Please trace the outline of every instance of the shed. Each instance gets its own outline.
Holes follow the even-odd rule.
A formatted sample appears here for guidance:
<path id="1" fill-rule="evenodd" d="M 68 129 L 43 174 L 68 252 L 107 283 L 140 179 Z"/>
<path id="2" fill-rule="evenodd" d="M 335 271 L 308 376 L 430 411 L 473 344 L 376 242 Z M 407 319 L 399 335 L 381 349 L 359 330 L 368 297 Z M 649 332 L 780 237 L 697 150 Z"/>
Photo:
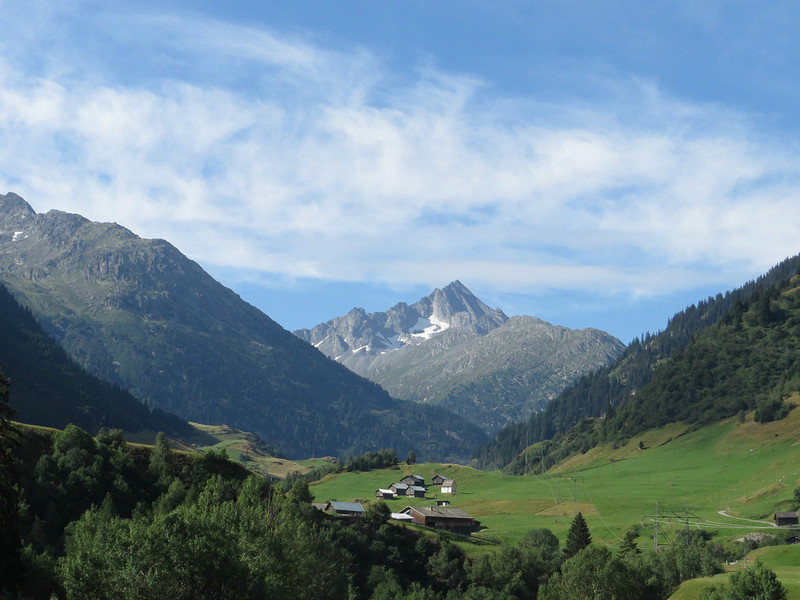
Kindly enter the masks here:
<path id="1" fill-rule="evenodd" d="M 432 477 L 431 484 L 433 486 L 441 486 L 443 482 L 447 479 L 444 475 L 437 474 Z"/>
<path id="2" fill-rule="evenodd" d="M 345 516 L 361 516 L 365 511 L 364 507 L 359 503 L 346 502 L 330 501 L 328 504 L 328 508 L 326 508 L 326 512 L 333 512 Z"/>
<path id="3" fill-rule="evenodd" d="M 410 486 L 425 486 L 425 481 L 424 477 L 417 475 L 413 474 L 404 477 L 400 481 L 400 483 L 404 483 Z"/>
<path id="4" fill-rule="evenodd" d="M 475 519 L 465 512 L 457 508 L 443 507 L 424 507 L 410 506 L 405 508 L 402 512 L 411 515 L 415 523 L 426 526 L 445 529 L 456 532 L 468 534 L 475 529 L 478 523 Z"/>
<path id="5" fill-rule="evenodd" d="M 454 479 L 446 479 L 441 485 L 441 493 L 457 493 L 457 487 L 456 483 Z"/>
<path id="6" fill-rule="evenodd" d="M 420 498 L 424 498 L 427 491 L 426 487 L 412 485 L 414 486 L 409 486 L 405 496 L 408 496 Z"/>
<path id="7" fill-rule="evenodd" d="M 798 512 L 794 511 L 790 512 L 775 512 L 775 521 L 776 525 L 781 526 L 798 525 Z"/>
<path id="8" fill-rule="evenodd" d="M 380 500 L 383 499 L 393 499 L 395 496 L 395 492 L 390 489 L 378 489 L 376 492 L 376 499 Z"/>
<path id="9" fill-rule="evenodd" d="M 393 483 L 388 487 L 397 495 L 406 495 L 407 491 L 408 491 L 409 485 L 404 483 Z"/>

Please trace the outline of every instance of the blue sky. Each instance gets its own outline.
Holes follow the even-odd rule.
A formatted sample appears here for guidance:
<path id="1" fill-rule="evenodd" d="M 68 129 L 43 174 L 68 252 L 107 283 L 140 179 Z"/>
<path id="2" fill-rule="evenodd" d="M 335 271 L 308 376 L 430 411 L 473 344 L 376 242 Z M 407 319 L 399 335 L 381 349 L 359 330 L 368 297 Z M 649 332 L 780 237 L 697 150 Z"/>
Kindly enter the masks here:
<path id="1" fill-rule="evenodd" d="M 571 327 L 599 327 L 627 342 L 643 332 L 662 329 L 671 315 L 697 300 L 739 286 L 800 249 L 800 52 L 796 43 L 800 12 L 797 2 L 714 2 L 362 1 L 26 2 L 0 2 L 0 192 L 19 192 L 39 212 L 58 209 L 124 225 L 142 236 L 168 239 L 217 278 L 289 329 L 309 327 L 361 305 L 371 312 L 416 299 L 458 278 L 489 305 Z"/>

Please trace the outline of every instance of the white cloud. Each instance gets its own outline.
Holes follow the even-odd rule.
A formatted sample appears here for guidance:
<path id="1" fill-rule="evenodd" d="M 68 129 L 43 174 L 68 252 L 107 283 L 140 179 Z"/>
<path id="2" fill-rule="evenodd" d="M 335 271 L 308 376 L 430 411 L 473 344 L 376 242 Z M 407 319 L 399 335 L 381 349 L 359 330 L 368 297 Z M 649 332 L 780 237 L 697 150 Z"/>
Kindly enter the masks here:
<path id="1" fill-rule="evenodd" d="M 328 50 L 303 39 L 197 18 L 110 14 L 101 23 L 124 35 L 122 43 L 135 46 L 144 27 L 147 39 L 179 65 L 168 76 L 132 81 L 83 73 L 80 63 L 64 70 L 51 55 L 51 76 L 32 77 L 25 63 L 9 58 L 0 68 L 0 185 L 23 195 L 39 210 L 54 208 L 79 212 L 95 220 L 117 221 L 146 237 L 165 237 L 201 263 L 292 277 L 435 284 L 454 277 L 509 290 L 552 288 L 655 295 L 730 271 L 764 268 L 797 251 L 799 162 L 796 150 L 779 140 L 756 135 L 756 124 L 725 108 L 680 102 L 661 93 L 654 84 L 632 78 L 607 82 L 612 97 L 558 105 L 496 96 L 478 80 L 421 68 L 415 79 L 395 73 L 364 51 Z M 243 75 L 254 76 L 249 93 L 243 93 Z M 212 76 L 228 70 L 230 74 L 210 84 Z"/>

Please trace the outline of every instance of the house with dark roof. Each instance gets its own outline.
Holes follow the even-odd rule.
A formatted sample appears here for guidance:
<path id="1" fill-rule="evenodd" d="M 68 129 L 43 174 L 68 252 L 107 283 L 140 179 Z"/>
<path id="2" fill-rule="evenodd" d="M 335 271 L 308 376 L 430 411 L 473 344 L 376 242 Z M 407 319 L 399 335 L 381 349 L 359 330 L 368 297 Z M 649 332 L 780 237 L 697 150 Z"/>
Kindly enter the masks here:
<path id="1" fill-rule="evenodd" d="M 447 479 L 444 475 L 437 474 L 432 477 L 431 484 L 433 486 L 441 486 L 443 482 Z"/>
<path id="2" fill-rule="evenodd" d="M 348 502 L 328 501 L 325 511 L 349 517 L 362 516 L 365 511 L 364 507 L 359 503 Z"/>
<path id="3" fill-rule="evenodd" d="M 794 511 L 789 512 L 775 512 L 775 522 L 777 526 L 783 526 L 798 525 L 798 512 Z"/>
<path id="4" fill-rule="evenodd" d="M 417 475 L 413 474 L 404 477 L 400 481 L 400 483 L 404 483 L 410 486 L 425 486 L 425 481 L 424 477 Z"/>
<path id="5" fill-rule="evenodd" d="M 425 487 L 413 485 L 408 488 L 405 496 L 411 497 L 424 498 L 427 491 Z"/>
<path id="6" fill-rule="evenodd" d="M 409 487 L 409 485 L 404 483 L 393 483 L 388 487 L 397 495 L 406 495 Z"/>
<path id="7" fill-rule="evenodd" d="M 425 526 L 450 530 L 455 532 L 469 534 L 478 526 L 478 521 L 468 514 L 460 509 L 448 507 L 426 507 L 410 506 L 403 509 L 402 513 L 409 514 L 413 518 L 413 522 Z"/>

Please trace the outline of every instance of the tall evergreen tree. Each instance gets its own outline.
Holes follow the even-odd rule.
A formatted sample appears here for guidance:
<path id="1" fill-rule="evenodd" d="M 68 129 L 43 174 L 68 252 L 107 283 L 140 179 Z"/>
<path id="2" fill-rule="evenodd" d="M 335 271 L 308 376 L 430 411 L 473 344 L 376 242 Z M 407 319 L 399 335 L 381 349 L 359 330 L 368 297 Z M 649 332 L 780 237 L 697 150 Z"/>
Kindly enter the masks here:
<path id="1" fill-rule="evenodd" d="M 581 512 L 578 512 L 573 521 L 567 535 L 564 550 L 564 557 L 568 559 L 576 554 L 581 550 L 587 547 L 591 544 L 591 535 L 587 524 Z"/>
<path id="2" fill-rule="evenodd" d="M 0 371 L 0 593 L 5 589 L 13 593 L 18 578 L 20 562 L 21 540 L 18 528 L 18 516 L 17 475 L 14 462 L 14 449 L 16 444 L 15 429 L 10 422 L 15 412 L 9 405 L 8 381 Z"/>

